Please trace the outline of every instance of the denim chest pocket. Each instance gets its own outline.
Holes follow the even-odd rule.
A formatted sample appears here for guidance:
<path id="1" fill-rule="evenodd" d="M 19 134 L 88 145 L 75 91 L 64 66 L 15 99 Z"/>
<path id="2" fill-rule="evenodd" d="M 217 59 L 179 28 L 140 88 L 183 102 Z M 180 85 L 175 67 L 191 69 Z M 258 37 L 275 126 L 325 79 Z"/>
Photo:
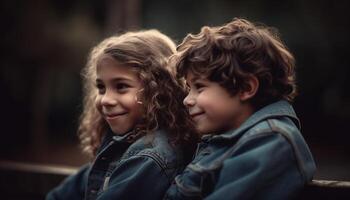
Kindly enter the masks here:
<path id="1" fill-rule="evenodd" d="M 161 168 L 165 170 L 171 170 L 173 166 L 174 167 L 175 167 L 173 163 L 168 163 L 166 158 L 157 152 L 145 150 L 141 151 L 137 150 L 133 151 L 129 151 L 125 152 L 123 156 L 118 160 L 114 161 L 110 164 L 108 169 L 105 175 L 103 184 L 99 192 L 98 193 L 99 196 L 109 188 L 109 184 L 114 175 L 113 175 L 115 171 L 123 165 L 125 165 L 130 159 L 142 157 L 143 158 L 150 158 Z"/>
<path id="2" fill-rule="evenodd" d="M 191 164 L 190 164 L 187 169 L 183 172 L 183 174 L 176 177 L 175 180 L 177 186 L 179 190 L 182 194 L 186 196 L 195 198 L 196 197 L 203 198 L 209 194 L 214 189 L 216 182 L 215 176 L 215 171 L 211 171 L 199 173 L 200 172 L 191 170 Z"/>
<path id="3" fill-rule="evenodd" d="M 110 162 L 107 169 L 106 168 L 105 175 L 103 176 L 103 180 L 102 184 L 97 193 L 97 196 L 99 196 L 103 194 L 109 187 L 111 177 L 114 171 L 118 168 L 127 160 L 131 157 L 139 153 L 141 151 L 137 151 L 128 151 L 124 153 L 121 157 L 117 157 L 117 159 L 112 159 L 114 160 Z"/>
<path id="4" fill-rule="evenodd" d="M 230 152 L 232 147 L 230 148 L 222 148 L 208 147 L 199 152 L 195 158 L 191 163 L 189 166 L 195 171 L 201 172 L 214 171 L 220 169 L 222 165 L 224 160 L 227 156 L 226 155 Z"/>
<path id="5" fill-rule="evenodd" d="M 109 166 L 103 179 L 104 179 L 102 184 L 102 188 L 101 186 L 98 192 L 97 195 L 98 196 L 99 196 L 106 191 L 109 185 L 109 182 L 114 169 L 117 167 L 120 162 L 120 161 L 116 160 L 118 161 L 115 161 L 111 162 Z"/>
<path id="6" fill-rule="evenodd" d="M 182 175 L 177 176 L 175 180 L 181 192 L 182 193 L 187 196 L 203 198 L 213 191 L 217 181 L 222 164 L 222 162 L 216 161 L 216 155 L 220 152 L 214 152 L 210 149 L 203 149 L 196 157 L 186 168 Z"/>

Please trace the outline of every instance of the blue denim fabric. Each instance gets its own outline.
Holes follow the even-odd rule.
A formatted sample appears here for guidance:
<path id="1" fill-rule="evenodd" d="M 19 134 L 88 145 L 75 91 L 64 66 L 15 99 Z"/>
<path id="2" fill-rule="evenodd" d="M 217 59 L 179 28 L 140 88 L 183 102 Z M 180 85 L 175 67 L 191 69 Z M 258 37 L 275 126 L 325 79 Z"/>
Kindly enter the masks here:
<path id="1" fill-rule="evenodd" d="M 263 108 L 256 112 L 238 128 L 218 135 L 204 135 L 198 146 L 194 160 L 185 168 L 184 172 L 176 177 L 174 183 L 168 190 L 164 199 L 240 199 L 267 199 L 271 200 L 276 199 L 289 199 L 295 197 L 303 186 L 308 182 L 312 180 L 316 167 L 312 156 L 299 130 L 300 126 L 299 121 L 291 105 L 285 101 L 279 101 Z"/>
<path id="2" fill-rule="evenodd" d="M 155 133 L 144 136 L 140 138 L 131 144 L 128 141 L 131 133 L 121 136 L 112 136 L 109 132 L 104 140 L 102 147 L 91 165 L 87 165 L 80 169 L 78 173 L 67 178 L 61 185 L 54 189 L 47 195 L 46 199 L 50 200 L 57 199 L 86 199 L 88 200 L 97 199 L 161 199 L 176 175 L 184 168 L 183 156 L 180 147 L 174 147 L 169 144 L 169 139 L 168 134 L 164 131 L 156 131 Z"/>

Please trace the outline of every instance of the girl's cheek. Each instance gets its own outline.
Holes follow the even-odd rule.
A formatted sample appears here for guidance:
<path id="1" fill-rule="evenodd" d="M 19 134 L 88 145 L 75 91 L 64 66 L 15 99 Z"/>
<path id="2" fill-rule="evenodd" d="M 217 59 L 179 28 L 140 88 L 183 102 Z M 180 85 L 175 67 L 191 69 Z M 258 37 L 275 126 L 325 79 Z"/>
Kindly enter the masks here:
<path id="1" fill-rule="evenodd" d="M 95 99 L 95 106 L 100 112 L 101 106 L 101 97 L 99 96 L 98 95 Z"/>

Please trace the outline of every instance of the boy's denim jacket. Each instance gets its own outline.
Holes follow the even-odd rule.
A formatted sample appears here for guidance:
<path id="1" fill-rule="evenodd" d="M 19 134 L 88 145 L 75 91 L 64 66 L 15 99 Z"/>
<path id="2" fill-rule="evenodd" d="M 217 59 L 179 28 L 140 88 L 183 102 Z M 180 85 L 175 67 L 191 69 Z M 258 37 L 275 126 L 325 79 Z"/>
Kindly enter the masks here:
<path id="1" fill-rule="evenodd" d="M 315 171 L 315 163 L 307 145 L 304 140 L 299 130 L 300 126 L 299 121 L 291 105 L 285 101 L 279 101 L 263 108 L 256 112 L 238 128 L 219 135 L 204 135 L 198 146 L 196 154 L 193 161 L 185 168 L 184 172 L 176 177 L 174 182 L 165 195 L 165 199 L 229 199 L 233 200 L 252 199 L 288 199 L 297 195 L 300 190 L 307 182 L 311 181 Z"/>
<path id="2" fill-rule="evenodd" d="M 130 139 L 131 133 L 121 136 L 114 136 L 110 133 L 107 134 L 93 163 L 81 168 L 78 173 L 69 177 L 58 187 L 53 190 L 47 195 L 46 199 L 67 199 L 71 200 L 78 199 L 151 199 L 161 199 L 178 172 L 184 169 L 183 156 L 180 148 L 175 148 L 169 144 L 169 137 L 165 131 L 156 131 L 155 133 L 144 136 L 140 138 L 131 144 L 127 141 Z"/>

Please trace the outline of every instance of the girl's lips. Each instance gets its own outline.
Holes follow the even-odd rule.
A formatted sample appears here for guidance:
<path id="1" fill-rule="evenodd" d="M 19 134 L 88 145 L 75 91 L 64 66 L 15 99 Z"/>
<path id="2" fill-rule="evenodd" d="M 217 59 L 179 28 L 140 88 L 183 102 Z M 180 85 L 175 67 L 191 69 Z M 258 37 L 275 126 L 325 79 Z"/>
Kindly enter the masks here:
<path id="1" fill-rule="evenodd" d="M 109 119 L 113 119 L 121 116 L 127 114 L 126 111 L 125 113 L 111 114 L 105 114 L 105 118 L 108 120 Z"/>

